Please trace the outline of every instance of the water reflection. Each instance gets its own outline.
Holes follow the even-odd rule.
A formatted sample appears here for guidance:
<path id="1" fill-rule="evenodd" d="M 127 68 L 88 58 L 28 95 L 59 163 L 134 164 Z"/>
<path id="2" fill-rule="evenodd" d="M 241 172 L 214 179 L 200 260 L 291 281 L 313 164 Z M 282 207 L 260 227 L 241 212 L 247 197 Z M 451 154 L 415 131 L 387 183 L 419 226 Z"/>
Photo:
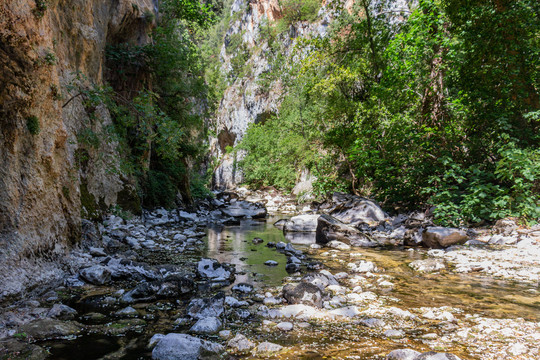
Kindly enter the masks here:
<path id="1" fill-rule="evenodd" d="M 209 227 L 206 239 L 207 243 L 207 251 L 206 256 L 222 262 L 234 264 L 238 272 L 235 283 L 246 282 L 255 285 L 273 286 L 280 285 L 284 277 L 288 276 L 285 267 L 288 257 L 265 245 L 269 242 L 291 242 L 299 249 L 304 249 L 310 244 L 315 242 L 315 233 L 304 234 L 300 233 L 296 236 L 286 238 L 280 229 L 274 227 L 273 223 L 283 217 L 269 217 L 266 221 L 246 220 L 235 226 L 215 226 Z M 263 264 L 268 260 L 274 260 L 278 262 L 278 266 L 267 266 Z M 263 238 L 263 243 L 254 245 L 252 241 L 256 237 Z"/>

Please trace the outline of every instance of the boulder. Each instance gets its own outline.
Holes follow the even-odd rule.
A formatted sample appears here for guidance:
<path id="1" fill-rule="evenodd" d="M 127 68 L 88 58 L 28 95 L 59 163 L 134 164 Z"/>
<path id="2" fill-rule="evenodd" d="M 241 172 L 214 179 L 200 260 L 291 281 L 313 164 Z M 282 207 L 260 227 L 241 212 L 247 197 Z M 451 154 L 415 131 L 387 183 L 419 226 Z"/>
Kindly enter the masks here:
<path id="1" fill-rule="evenodd" d="M 20 332 L 26 333 L 28 337 L 36 341 L 61 338 L 72 336 L 79 334 L 84 328 L 82 324 L 72 321 L 64 321 L 53 319 L 41 319 L 24 325 L 19 328 Z"/>
<path id="2" fill-rule="evenodd" d="M 223 346 L 219 344 L 199 339 L 199 338 L 184 334 L 170 333 L 163 337 L 156 345 L 152 352 L 152 359 L 157 360 L 176 360 L 180 359 L 185 360 L 197 360 L 201 358 L 205 358 L 209 359 L 216 358 L 223 350 Z"/>
<path id="3" fill-rule="evenodd" d="M 80 271 L 80 277 L 85 281 L 92 284 L 97 285 L 103 285 L 109 283 L 111 280 L 111 273 L 107 267 L 99 265 L 95 265 L 97 266 L 92 266 L 84 269 Z"/>
<path id="4" fill-rule="evenodd" d="M 223 214 L 229 217 L 240 218 L 253 218 L 253 219 L 266 217 L 267 211 L 263 204 L 259 203 L 254 203 L 246 201 L 237 201 L 228 207 L 221 210 Z"/>
<path id="5" fill-rule="evenodd" d="M 316 232 L 316 243 L 323 245 L 335 240 L 345 243 L 348 243 L 353 246 L 373 247 L 378 245 L 377 242 L 371 239 L 354 227 L 350 226 L 331 216 L 324 214 L 320 216 L 319 215 Z"/>
<path id="6" fill-rule="evenodd" d="M 354 225 L 365 224 L 373 225 L 378 223 L 388 218 L 388 217 L 378 204 L 371 200 L 352 195 L 338 193 L 333 194 L 333 202 L 337 204 L 335 208 L 330 213 L 331 216 L 346 224 Z"/>
<path id="7" fill-rule="evenodd" d="M 191 317 L 195 319 L 202 319 L 210 317 L 219 317 L 224 311 L 224 304 L 225 296 L 223 292 L 221 292 L 210 298 L 201 299 L 203 298 L 192 299 L 187 308 L 187 314 Z"/>
<path id="8" fill-rule="evenodd" d="M 317 220 L 320 215 L 300 215 L 290 218 L 284 225 L 283 230 L 286 232 L 315 232 L 317 228 Z"/>
<path id="9" fill-rule="evenodd" d="M 235 337 L 228 341 L 227 345 L 230 348 L 235 352 L 240 353 L 245 353 L 249 351 L 253 348 L 255 347 L 255 343 L 254 343 L 241 334 L 237 334 Z"/>
<path id="10" fill-rule="evenodd" d="M 47 315 L 49 317 L 58 319 L 63 320 L 70 320 L 74 318 L 77 314 L 76 310 L 66 305 L 60 304 L 54 304 L 52 308 L 49 311 Z"/>
<path id="11" fill-rule="evenodd" d="M 438 249 L 445 248 L 453 245 L 465 243 L 469 238 L 464 231 L 455 228 L 433 227 L 428 227 L 422 234 L 422 240 L 425 246 Z"/>
<path id="12" fill-rule="evenodd" d="M 224 264 L 220 264 L 217 260 L 213 259 L 203 258 L 198 262 L 197 267 L 198 274 L 203 278 L 217 281 L 230 280 L 234 280 L 234 270 L 230 267 Z"/>
<path id="13" fill-rule="evenodd" d="M 190 331 L 199 334 L 214 334 L 218 332 L 222 327 L 222 323 L 220 319 L 216 317 L 206 317 L 208 318 L 199 319 L 190 329 Z"/>
<path id="14" fill-rule="evenodd" d="M 302 304 L 319 307 L 322 307 L 322 299 L 323 295 L 321 289 L 317 286 L 310 283 L 303 282 L 295 286 L 291 284 L 284 286 L 283 291 L 283 296 L 289 304 Z"/>
<path id="15" fill-rule="evenodd" d="M 291 331 L 293 328 L 294 327 L 292 323 L 288 322 L 281 322 L 276 325 L 277 328 L 283 331 Z"/>

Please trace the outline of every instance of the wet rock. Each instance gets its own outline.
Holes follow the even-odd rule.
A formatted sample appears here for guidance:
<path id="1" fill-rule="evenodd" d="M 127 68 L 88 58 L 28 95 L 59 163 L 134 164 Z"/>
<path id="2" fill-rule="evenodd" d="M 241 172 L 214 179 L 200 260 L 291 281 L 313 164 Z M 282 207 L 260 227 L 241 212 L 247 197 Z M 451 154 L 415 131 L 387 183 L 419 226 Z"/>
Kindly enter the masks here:
<path id="1" fill-rule="evenodd" d="M 129 306 L 125 308 L 120 310 L 115 313 L 116 316 L 125 317 L 134 317 L 138 316 L 138 312 L 133 307 Z"/>
<path id="2" fill-rule="evenodd" d="M 187 314 L 191 317 L 195 319 L 203 319 L 209 317 L 219 317 L 224 311 L 224 301 L 225 297 L 224 293 L 221 292 L 210 298 L 201 299 L 203 298 L 192 299 L 187 308 Z"/>
<path id="3" fill-rule="evenodd" d="M 190 328 L 190 332 L 193 332 L 199 334 L 215 334 L 220 330 L 222 326 L 222 322 L 216 317 L 209 317 L 200 319 Z"/>
<path id="4" fill-rule="evenodd" d="M 254 218 L 252 219 L 262 218 L 266 217 L 267 211 L 263 204 L 244 201 L 237 201 L 225 209 L 221 209 L 224 215 L 231 217 L 238 218 Z"/>
<path id="5" fill-rule="evenodd" d="M 434 272 L 442 270 L 446 268 L 446 267 L 443 260 L 441 259 L 428 259 L 424 260 L 416 260 L 410 263 L 409 266 L 413 269 L 419 272 Z"/>
<path id="6" fill-rule="evenodd" d="M 322 307 L 322 292 L 320 288 L 310 283 L 305 283 L 303 282 L 295 286 L 291 284 L 284 286 L 283 291 L 283 296 L 289 304 L 302 304 L 309 305 L 317 307 Z"/>
<path id="7" fill-rule="evenodd" d="M 288 220 L 286 219 L 281 219 L 277 221 L 273 224 L 273 225 L 281 230 L 283 230 L 284 227 Z"/>
<path id="8" fill-rule="evenodd" d="M 293 263 L 287 263 L 285 268 L 287 272 L 291 274 L 294 273 L 299 272 L 301 268 L 299 264 Z"/>
<path id="9" fill-rule="evenodd" d="M 277 328 L 283 331 L 291 331 L 293 328 L 293 324 L 289 322 L 281 322 L 276 325 Z"/>
<path id="10" fill-rule="evenodd" d="M 399 349 L 391 352 L 387 355 L 386 360 L 415 360 L 417 356 L 418 356 L 422 353 L 409 349 Z"/>
<path id="11" fill-rule="evenodd" d="M 234 285 L 232 288 L 233 291 L 246 294 L 252 293 L 254 289 L 253 285 L 246 283 L 241 283 Z"/>
<path id="12" fill-rule="evenodd" d="M 66 305 L 60 304 L 54 304 L 52 308 L 48 311 L 47 316 L 49 317 L 58 319 L 63 320 L 71 320 L 77 315 L 77 311 L 74 309 Z"/>
<path id="13" fill-rule="evenodd" d="M 6 339 L 0 341 L 0 359 L 12 359 L 39 360 L 46 359 L 49 354 L 46 350 L 36 345 L 27 343 L 13 339 Z"/>
<path id="14" fill-rule="evenodd" d="M 37 341 L 41 340 L 62 338 L 79 334 L 84 329 L 83 325 L 73 321 L 64 321 L 53 319 L 41 319 L 24 325 L 19 328 L 20 332 L 24 332 L 29 337 Z"/>
<path id="15" fill-rule="evenodd" d="M 103 285 L 109 283 L 111 280 L 111 273 L 108 268 L 100 265 L 95 265 L 97 266 L 92 266 L 84 269 L 80 271 L 80 277 L 87 282 L 96 285 Z"/>
<path id="16" fill-rule="evenodd" d="M 459 229 L 454 228 L 434 227 L 429 227 L 422 233 L 422 240 L 425 246 L 438 249 L 444 248 L 448 247 L 452 245 L 461 244 L 465 243 L 468 239 L 467 234 L 463 231 Z"/>
<path id="17" fill-rule="evenodd" d="M 268 342 L 263 342 L 258 345 L 255 350 L 256 353 L 261 355 L 263 354 L 267 354 L 267 355 L 281 351 L 284 348 L 280 345 Z"/>
<path id="18" fill-rule="evenodd" d="M 200 276 L 208 279 L 217 281 L 222 280 L 234 280 L 234 273 L 231 267 L 219 263 L 217 260 L 204 258 L 199 261 L 197 265 L 197 270 Z"/>
<path id="19" fill-rule="evenodd" d="M 317 220 L 320 215 L 299 215 L 291 218 L 285 222 L 283 229 L 286 232 L 315 232 L 317 228 Z"/>
<path id="20" fill-rule="evenodd" d="M 157 360 L 176 360 L 180 359 L 185 360 L 197 360 L 201 358 L 216 358 L 223 350 L 223 346 L 219 344 L 199 339 L 199 338 L 184 334 L 170 333 L 163 337 L 156 345 L 152 352 L 152 359 Z"/>
<path id="21" fill-rule="evenodd" d="M 460 360 L 460 358 L 455 355 L 447 353 L 439 353 L 432 351 L 424 353 L 423 353 L 413 359 L 416 360 Z"/>
<path id="22" fill-rule="evenodd" d="M 181 297 L 192 292 L 194 285 L 192 280 L 182 276 L 176 275 L 172 275 L 163 279 L 150 282 L 141 282 L 133 289 L 125 293 L 122 297 L 122 302 L 131 303 L 147 301 L 159 298 L 174 298 Z"/>
<path id="23" fill-rule="evenodd" d="M 248 352 L 253 348 L 255 347 L 255 343 L 254 343 L 241 334 L 237 334 L 234 338 L 228 341 L 227 346 L 237 353 L 244 353 Z"/>
<path id="24" fill-rule="evenodd" d="M 377 203 L 371 200 L 352 195 L 340 193 L 334 193 L 332 201 L 338 205 L 331 211 L 330 215 L 342 222 L 347 224 L 356 225 L 364 223 L 369 224 L 379 223 L 388 217 Z"/>
<path id="25" fill-rule="evenodd" d="M 277 266 L 278 264 L 278 262 L 273 260 L 267 260 L 264 264 L 268 266 Z"/>
<path id="26" fill-rule="evenodd" d="M 256 245 L 259 244 L 263 243 L 265 241 L 261 238 L 255 237 L 257 238 L 252 239 L 252 243 Z"/>
<path id="27" fill-rule="evenodd" d="M 333 217 L 325 214 L 324 214 L 319 217 L 316 231 L 316 243 L 323 245 L 335 240 L 345 243 L 349 243 L 353 246 L 359 246 L 370 247 L 377 246 L 377 243 L 366 235 L 362 233 L 357 229 L 344 223 Z"/>

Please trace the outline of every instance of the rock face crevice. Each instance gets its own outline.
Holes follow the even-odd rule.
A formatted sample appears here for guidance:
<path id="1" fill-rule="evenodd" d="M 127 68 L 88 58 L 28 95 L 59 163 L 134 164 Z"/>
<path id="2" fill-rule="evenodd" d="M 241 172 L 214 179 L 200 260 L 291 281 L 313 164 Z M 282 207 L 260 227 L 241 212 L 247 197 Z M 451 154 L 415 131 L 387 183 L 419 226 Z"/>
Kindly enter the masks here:
<path id="1" fill-rule="evenodd" d="M 82 203 L 81 184 L 94 199 L 95 204 L 109 206 L 116 202 L 118 193 L 124 190 L 126 184 L 117 172 L 119 156 L 114 141 L 101 141 L 99 146 L 90 147 L 81 142 L 80 134 L 89 129 L 99 135 L 112 120 L 106 108 L 87 109 L 82 96 L 77 96 L 76 83 L 99 87 L 103 84 L 105 65 L 105 51 L 107 46 L 120 42 L 143 44 L 148 41 L 148 31 L 152 25 L 148 21 L 148 14 L 155 14 L 156 8 L 151 0 L 85 1 L 79 0 L 65 1 L 4 0 L 0 5 L 0 84 L 0 155 L 0 265 L 41 254 L 59 254 L 80 236 Z"/>

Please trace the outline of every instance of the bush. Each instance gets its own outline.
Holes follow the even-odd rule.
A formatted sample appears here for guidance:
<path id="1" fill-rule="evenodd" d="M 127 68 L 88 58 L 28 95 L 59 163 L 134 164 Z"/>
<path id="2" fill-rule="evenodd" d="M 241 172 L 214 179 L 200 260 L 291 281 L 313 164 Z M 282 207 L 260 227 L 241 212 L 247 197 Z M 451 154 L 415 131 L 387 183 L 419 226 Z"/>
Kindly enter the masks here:
<path id="1" fill-rule="evenodd" d="M 40 128 L 39 119 L 35 116 L 28 116 L 26 120 L 28 121 L 26 122 L 27 128 L 32 135 L 36 135 L 39 134 L 40 130 Z"/>
<path id="2" fill-rule="evenodd" d="M 292 24 L 299 21 L 312 21 L 316 19 L 320 6 L 320 0 L 284 0 L 280 3 L 283 17 L 280 21 L 279 27 L 284 28 L 288 27 Z"/>

